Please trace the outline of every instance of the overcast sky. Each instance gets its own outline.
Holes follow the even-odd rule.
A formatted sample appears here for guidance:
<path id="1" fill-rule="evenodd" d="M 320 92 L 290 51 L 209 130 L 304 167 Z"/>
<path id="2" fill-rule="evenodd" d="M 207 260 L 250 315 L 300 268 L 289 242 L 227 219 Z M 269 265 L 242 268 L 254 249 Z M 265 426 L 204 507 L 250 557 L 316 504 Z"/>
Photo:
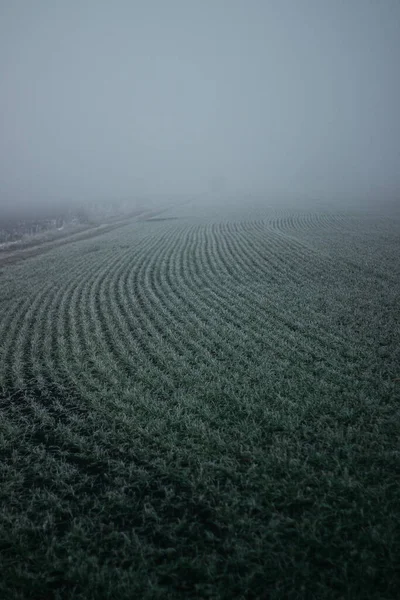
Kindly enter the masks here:
<path id="1" fill-rule="evenodd" d="M 23 200 L 134 197 L 139 194 L 189 194 L 206 192 L 215 177 L 225 181 L 225 191 L 264 192 L 269 195 L 348 197 L 398 193 L 400 189 L 400 0 L 0 0 L 0 203 Z"/>

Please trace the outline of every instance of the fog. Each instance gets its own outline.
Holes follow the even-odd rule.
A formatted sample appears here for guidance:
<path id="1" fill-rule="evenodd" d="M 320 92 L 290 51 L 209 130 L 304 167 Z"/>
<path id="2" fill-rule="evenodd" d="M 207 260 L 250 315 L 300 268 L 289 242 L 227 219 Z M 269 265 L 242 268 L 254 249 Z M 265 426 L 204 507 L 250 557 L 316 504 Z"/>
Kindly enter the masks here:
<path id="1" fill-rule="evenodd" d="M 2 91 L 0 98 L 0 202 L 3 208 L 20 204 L 36 206 L 62 202 L 131 199 L 155 196 L 167 199 L 214 193 L 224 196 L 265 195 L 269 200 L 318 198 L 331 203 L 353 199 L 375 201 L 400 197 L 400 2 L 396 0 L 115 0 L 111 2 L 103 0 L 1 0 L 0 5 L 0 60 Z"/>

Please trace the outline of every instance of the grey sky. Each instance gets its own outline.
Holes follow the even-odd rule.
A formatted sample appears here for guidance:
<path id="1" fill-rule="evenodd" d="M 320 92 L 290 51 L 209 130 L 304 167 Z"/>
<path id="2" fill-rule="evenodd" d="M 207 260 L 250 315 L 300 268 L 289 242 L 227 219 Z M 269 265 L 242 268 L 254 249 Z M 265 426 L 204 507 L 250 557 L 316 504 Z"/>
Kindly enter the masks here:
<path id="1" fill-rule="evenodd" d="M 227 189 L 295 196 L 348 197 L 400 193 L 400 0 L 75 0 L 0 0 L 0 203 L 18 199 L 115 198 L 147 193 L 202 193 L 214 176 L 225 178 Z"/>

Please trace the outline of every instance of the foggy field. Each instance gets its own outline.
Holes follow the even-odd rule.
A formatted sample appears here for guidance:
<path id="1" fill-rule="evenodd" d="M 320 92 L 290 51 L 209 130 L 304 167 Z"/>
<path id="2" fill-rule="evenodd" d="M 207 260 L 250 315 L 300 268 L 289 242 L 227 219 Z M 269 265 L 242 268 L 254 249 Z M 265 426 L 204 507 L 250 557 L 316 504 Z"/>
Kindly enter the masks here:
<path id="1" fill-rule="evenodd" d="M 0 269 L 0 449 L 1 458 L 0 596 L 9 600 L 56 598 L 80 600 L 91 598 L 146 599 L 396 599 L 400 588 L 400 324 L 400 213 L 368 208 L 289 207 L 285 209 L 259 202 L 215 205 L 210 201 L 173 208 L 154 218 L 133 222 L 92 239 L 78 241 Z"/>
<path id="2" fill-rule="evenodd" d="M 400 189 L 400 1 L 267 0 L 200 0 L 16 2 L 0 2 L 0 373 L 0 600 L 400 600 Z"/>

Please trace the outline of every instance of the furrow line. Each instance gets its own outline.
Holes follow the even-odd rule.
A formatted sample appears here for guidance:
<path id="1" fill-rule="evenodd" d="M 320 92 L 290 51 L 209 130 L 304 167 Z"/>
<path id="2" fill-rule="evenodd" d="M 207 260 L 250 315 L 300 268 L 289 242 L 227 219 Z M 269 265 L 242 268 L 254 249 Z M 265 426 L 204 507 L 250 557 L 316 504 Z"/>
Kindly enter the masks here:
<path id="1" fill-rule="evenodd" d="M 162 304 L 168 307 L 171 326 L 175 328 L 179 347 L 179 351 L 185 362 L 186 367 L 197 372 L 207 370 L 210 363 L 214 365 L 215 361 L 210 345 L 212 348 L 213 329 L 210 330 L 209 324 L 204 319 L 200 308 L 195 313 L 191 307 L 197 303 L 192 301 L 193 294 L 190 295 L 183 284 L 185 280 L 176 271 L 176 265 L 181 264 L 181 274 L 183 270 L 187 275 L 191 276 L 191 269 L 194 263 L 192 249 L 196 242 L 196 227 L 185 231 L 178 241 L 165 262 L 165 269 L 160 270 L 158 278 L 153 278 L 153 284 Z M 202 356 L 202 363 L 198 360 Z"/>
<path id="2" fill-rule="evenodd" d="M 255 233 L 254 228 L 247 227 L 245 237 L 241 231 L 236 232 L 242 238 L 244 243 L 247 247 L 247 252 L 257 252 L 257 246 L 262 245 L 261 257 L 265 252 L 272 264 L 279 261 L 282 266 L 281 272 L 285 274 L 289 279 L 301 285 L 304 283 L 304 279 L 309 279 L 313 280 L 322 273 L 327 274 L 326 261 L 317 253 L 307 248 L 299 242 L 288 237 L 287 234 L 279 234 L 275 232 L 268 231 L 268 244 L 264 242 L 266 230 L 263 234 L 264 239 Z"/>
<path id="3" fill-rule="evenodd" d="M 166 307 L 162 305 L 162 299 L 165 299 L 164 291 L 161 301 L 157 293 L 157 288 L 154 288 L 154 278 L 155 272 L 159 269 L 161 264 L 168 264 L 176 246 L 180 243 L 181 238 L 179 230 L 173 230 L 164 241 L 151 256 L 142 270 L 137 272 L 137 281 L 130 280 L 128 285 L 135 289 L 135 295 L 142 307 L 143 312 L 147 317 L 147 328 L 151 327 L 153 340 L 158 340 L 156 351 L 159 352 L 160 347 L 164 347 L 162 352 L 164 367 L 166 362 L 165 349 L 169 353 L 168 364 L 168 369 L 171 369 L 171 357 L 173 360 L 173 364 L 178 366 L 182 359 L 181 347 L 179 343 L 179 326 L 178 329 L 178 338 L 174 333 L 175 323 L 168 311 Z"/>
<path id="4" fill-rule="evenodd" d="M 165 355 L 165 345 L 159 330 L 153 323 L 153 315 L 148 306 L 149 301 L 143 288 L 143 282 L 144 274 L 152 257 L 157 256 L 161 253 L 169 236 L 173 235 L 173 230 L 150 237 L 137 256 L 135 268 L 131 268 L 131 261 L 118 272 L 115 279 L 108 291 L 112 304 L 118 311 L 111 311 L 114 321 L 114 325 L 127 346 L 130 350 L 135 349 L 138 366 L 142 370 L 150 367 L 157 372 L 157 377 L 164 387 L 172 389 L 172 382 L 166 366 Z M 126 366 L 132 370 L 132 362 L 130 358 Z"/>
<path id="5" fill-rule="evenodd" d="M 262 252 L 258 251 L 254 243 L 252 244 L 246 235 L 242 233 L 237 225 L 228 224 L 223 233 L 232 256 L 241 256 L 242 264 L 247 266 L 245 268 L 252 276 L 253 282 L 259 271 L 270 280 L 272 275 L 274 281 L 281 282 L 284 278 L 290 282 L 299 283 L 302 281 L 297 272 L 292 266 L 290 260 L 284 259 L 281 255 L 280 248 L 276 248 L 279 243 L 276 239 L 269 238 L 270 245 L 264 245 Z M 259 244 L 260 240 L 255 242 Z"/>
<path id="6" fill-rule="evenodd" d="M 44 309 L 45 316 L 38 324 L 37 338 L 41 340 L 42 364 L 38 365 L 40 378 L 46 387 L 52 389 L 55 395 L 62 397 L 64 402 L 81 391 L 77 372 L 71 378 L 71 360 L 73 363 L 76 348 L 71 338 L 69 326 L 64 323 L 74 289 L 79 289 L 80 281 L 85 279 L 90 270 L 87 258 L 83 256 L 72 264 L 69 274 L 63 272 L 63 284 L 59 286 L 48 305 Z M 72 372 L 76 371 L 72 367 Z"/>
<path id="7" fill-rule="evenodd" d="M 6 388 L 14 389 L 14 379 L 12 375 L 12 368 L 14 360 L 16 343 L 19 329 L 26 313 L 28 307 L 31 303 L 31 299 L 22 298 L 13 304 L 12 309 L 5 314 L 2 318 L 1 338 L 0 375 L 1 386 Z"/>
<path id="8" fill-rule="evenodd" d="M 301 310 L 296 312 L 291 311 L 287 308 L 284 313 L 288 316 L 288 323 L 298 321 L 300 315 L 304 318 L 304 311 L 307 311 L 307 327 L 313 329 L 313 337 L 317 336 L 319 342 L 330 349 L 342 347 L 348 343 L 348 339 L 339 334 L 332 334 L 326 330 L 323 336 L 320 335 L 321 326 L 319 314 L 312 310 L 312 309 L 309 305 L 301 306 Z M 263 293 L 268 300 L 269 306 L 273 306 L 276 308 L 277 314 L 281 312 L 280 307 L 274 300 L 274 295 L 270 293 L 268 289 L 261 283 L 255 281 L 254 284 L 255 288 L 260 290 L 260 294 Z M 326 329 L 326 323 L 322 322 L 322 330 Z M 233 256 L 240 253 L 240 248 L 239 248 Z M 360 350 L 360 356 L 364 353 Z"/>
<path id="9" fill-rule="evenodd" d="M 127 380 L 132 382 L 132 376 L 137 377 L 140 372 L 145 372 L 150 369 L 156 371 L 158 381 L 166 388 L 171 389 L 170 377 L 165 368 L 165 363 L 157 331 L 149 319 L 148 310 L 145 299 L 139 306 L 132 302 L 132 290 L 135 286 L 130 291 L 124 284 L 132 271 L 137 273 L 146 266 L 146 260 L 156 252 L 158 247 L 163 245 L 163 236 L 155 235 L 147 238 L 135 257 L 135 269 L 131 268 L 133 258 L 130 257 L 115 270 L 113 277 L 107 281 L 107 289 L 103 289 L 104 298 L 109 298 L 109 317 L 112 321 L 112 328 L 117 334 L 115 341 L 114 351 L 118 357 L 118 361 L 124 365 Z M 142 301 L 142 294 L 137 290 L 136 300 Z"/>
<path id="10" fill-rule="evenodd" d="M 34 383 L 34 377 L 29 366 L 31 338 L 33 327 L 40 317 L 47 298 L 51 298 L 54 294 L 54 289 L 52 285 L 46 285 L 39 294 L 38 292 L 34 297 L 27 300 L 24 304 L 22 309 L 15 318 L 15 329 L 11 336 L 15 335 L 15 343 L 12 347 L 11 351 L 8 355 L 8 361 L 10 363 L 10 375 L 13 382 L 13 386 L 14 390 L 28 390 Z"/>
<path id="11" fill-rule="evenodd" d="M 256 327 L 251 336 L 257 336 L 259 331 L 265 330 L 265 321 L 259 315 L 272 316 L 274 321 L 282 318 L 280 313 L 271 313 L 266 305 L 264 301 L 260 301 L 259 295 L 249 291 L 244 294 L 236 289 L 236 298 L 239 298 L 239 302 L 251 302 L 253 308 L 256 308 L 256 314 L 252 314 L 253 328 Z M 287 336 L 291 339 L 290 350 L 293 352 L 297 345 L 299 356 L 305 355 L 319 361 L 326 358 L 326 353 L 322 352 L 319 356 L 314 353 L 314 344 L 310 345 L 303 341 L 299 346 L 298 334 L 294 335 L 295 328 L 292 323 L 283 320 L 281 324 L 285 326 Z M 271 329 L 268 334 L 270 339 L 274 338 L 274 348 L 276 348 L 276 344 L 280 344 L 284 343 L 282 336 L 276 337 Z M 230 301 L 230 311 L 232 315 L 235 312 L 232 300 L 234 296 L 234 289 L 230 289 L 227 296 Z M 222 297 L 221 289 L 216 292 L 221 302 Z M 240 306 L 238 312 L 238 320 L 240 320 Z M 231 285 L 227 282 L 225 286 L 227 288 Z M 338 372 L 335 366 L 333 367 L 336 373 Z M 284 345 L 289 348 L 288 342 Z M 247 312 L 250 318 L 250 311 Z M 342 374 L 342 370 L 339 372 Z"/>

